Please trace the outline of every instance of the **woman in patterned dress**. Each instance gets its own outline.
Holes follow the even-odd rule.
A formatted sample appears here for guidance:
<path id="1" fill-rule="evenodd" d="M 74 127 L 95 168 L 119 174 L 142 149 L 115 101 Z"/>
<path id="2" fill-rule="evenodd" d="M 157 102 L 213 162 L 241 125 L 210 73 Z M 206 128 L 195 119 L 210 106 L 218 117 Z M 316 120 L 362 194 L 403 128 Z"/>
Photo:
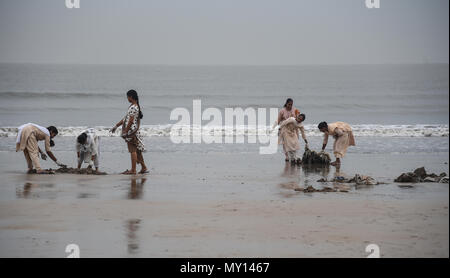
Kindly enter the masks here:
<path id="1" fill-rule="evenodd" d="M 136 90 L 131 90 L 127 92 L 127 99 L 131 104 L 128 109 L 126 116 L 111 129 L 111 132 L 114 133 L 119 126 L 122 125 L 122 137 L 127 143 L 128 149 L 131 155 L 131 170 L 125 170 L 122 174 L 132 175 L 136 174 L 136 163 L 141 164 L 141 171 L 138 173 L 141 174 L 148 173 L 147 165 L 146 167 L 142 153 L 146 151 L 143 141 L 143 136 L 140 131 L 140 121 L 143 117 L 140 107 L 139 103 L 139 99 Z"/>

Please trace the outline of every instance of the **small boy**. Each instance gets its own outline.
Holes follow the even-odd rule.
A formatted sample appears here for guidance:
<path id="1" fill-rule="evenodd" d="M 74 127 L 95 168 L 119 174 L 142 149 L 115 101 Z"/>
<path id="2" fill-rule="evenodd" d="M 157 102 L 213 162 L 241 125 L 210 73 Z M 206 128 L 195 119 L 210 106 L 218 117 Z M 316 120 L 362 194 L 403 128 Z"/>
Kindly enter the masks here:
<path id="1" fill-rule="evenodd" d="M 78 169 L 80 169 L 83 162 L 89 163 L 89 168 L 95 166 L 97 173 L 99 169 L 99 143 L 100 137 L 96 135 L 95 131 L 92 127 L 82 132 L 77 138 L 76 148 L 78 160 Z"/>

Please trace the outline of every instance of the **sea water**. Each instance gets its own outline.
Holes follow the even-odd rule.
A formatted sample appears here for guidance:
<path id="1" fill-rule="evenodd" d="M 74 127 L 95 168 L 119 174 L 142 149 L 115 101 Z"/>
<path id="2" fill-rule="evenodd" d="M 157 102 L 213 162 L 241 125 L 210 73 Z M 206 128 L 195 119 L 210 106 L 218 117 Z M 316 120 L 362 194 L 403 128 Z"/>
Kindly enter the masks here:
<path id="1" fill-rule="evenodd" d="M 317 125 L 321 121 L 345 121 L 352 125 L 358 145 L 349 151 L 364 152 L 448 152 L 449 69 L 447 64 L 396 65 L 251 66 L 173 66 L 151 65 L 50 65 L 28 64 L 0 64 L 0 150 L 10 150 L 14 148 L 13 139 L 17 133 L 17 126 L 29 122 L 45 126 L 56 125 L 60 132 L 56 148 L 72 149 L 74 138 L 87 127 L 94 127 L 101 136 L 110 137 L 109 128 L 122 119 L 128 107 L 126 92 L 130 89 L 137 90 L 144 115 L 141 124 L 142 132 L 149 143 L 149 151 L 188 151 L 199 152 L 218 149 L 230 152 L 257 150 L 257 146 L 249 144 L 229 144 L 225 146 L 202 144 L 174 145 L 168 140 L 174 121 L 170 121 L 170 114 L 173 109 L 182 107 L 192 111 L 193 100 L 202 100 L 202 110 L 213 106 L 223 112 L 227 108 L 281 108 L 287 98 L 292 98 L 297 109 L 306 114 L 305 128 L 307 137 L 314 138 L 311 143 L 320 147 L 321 140 Z M 240 126 L 219 126 L 216 130 L 220 136 L 254 135 L 259 131 L 255 128 Z M 115 151 L 114 146 L 105 146 L 105 150 Z M 156 137 L 168 137 L 157 141 Z"/>

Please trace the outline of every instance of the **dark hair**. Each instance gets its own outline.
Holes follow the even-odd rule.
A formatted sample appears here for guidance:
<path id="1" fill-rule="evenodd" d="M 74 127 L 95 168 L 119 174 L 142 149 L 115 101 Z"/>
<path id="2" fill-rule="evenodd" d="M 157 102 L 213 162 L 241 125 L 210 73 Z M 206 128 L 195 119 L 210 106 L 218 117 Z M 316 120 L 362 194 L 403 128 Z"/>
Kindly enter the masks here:
<path id="1" fill-rule="evenodd" d="M 303 119 L 303 122 L 306 118 L 305 114 L 299 114 L 299 117 L 300 115 Z"/>
<path id="2" fill-rule="evenodd" d="M 139 102 L 139 98 L 137 92 L 134 90 L 130 90 L 127 92 L 127 96 L 132 98 L 132 99 L 136 101 L 139 109 L 139 119 L 142 119 L 143 117 L 143 112 L 142 114 Z"/>
<path id="3" fill-rule="evenodd" d="M 46 128 L 50 131 L 48 132 L 52 132 L 56 134 L 54 135 L 58 135 L 58 131 L 56 127 L 54 126 L 50 126 Z"/>
<path id="4" fill-rule="evenodd" d="M 77 142 L 80 144 L 85 144 L 87 139 L 87 134 L 83 132 L 83 133 L 78 136 L 77 138 Z"/>
<path id="5" fill-rule="evenodd" d="M 286 107 L 288 103 L 293 103 L 293 100 L 290 98 L 288 98 L 285 103 L 283 107 Z"/>
<path id="6" fill-rule="evenodd" d="M 48 128 L 47 126 L 47 131 L 48 129 L 49 133 L 54 133 L 56 137 L 57 134 L 58 136 L 58 131 L 56 127 L 54 126 L 49 126 Z M 55 144 L 53 140 L 51 138 L 50 140 L 50 147 L 53 147 Z"/>
<path id="7" fill-rule="evenodd" d="M 324 128 L 328 128 L 328 126 L 326 122 L 325 121 L 320 123 L 319 122 L 318 128 L 320 129 Z"/>

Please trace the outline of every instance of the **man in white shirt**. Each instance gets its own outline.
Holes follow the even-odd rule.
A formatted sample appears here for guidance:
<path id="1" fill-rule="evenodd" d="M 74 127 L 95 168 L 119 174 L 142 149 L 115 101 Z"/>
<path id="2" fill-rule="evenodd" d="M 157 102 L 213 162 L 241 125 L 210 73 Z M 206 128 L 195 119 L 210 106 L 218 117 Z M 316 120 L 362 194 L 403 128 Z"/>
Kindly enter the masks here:
<path id="1" fill-rule="evenodd" d="M 95 131 L 92 127 L 82 132 L 77 138 L 76 148 L 78 160 L 78 169 L 80 169 L 83 162 L 88 163 L 90 168 L 93 166 L 95 166 L 97 172 L 99 169 L 99 143 L 100 137 L 95 134 Z"/>

